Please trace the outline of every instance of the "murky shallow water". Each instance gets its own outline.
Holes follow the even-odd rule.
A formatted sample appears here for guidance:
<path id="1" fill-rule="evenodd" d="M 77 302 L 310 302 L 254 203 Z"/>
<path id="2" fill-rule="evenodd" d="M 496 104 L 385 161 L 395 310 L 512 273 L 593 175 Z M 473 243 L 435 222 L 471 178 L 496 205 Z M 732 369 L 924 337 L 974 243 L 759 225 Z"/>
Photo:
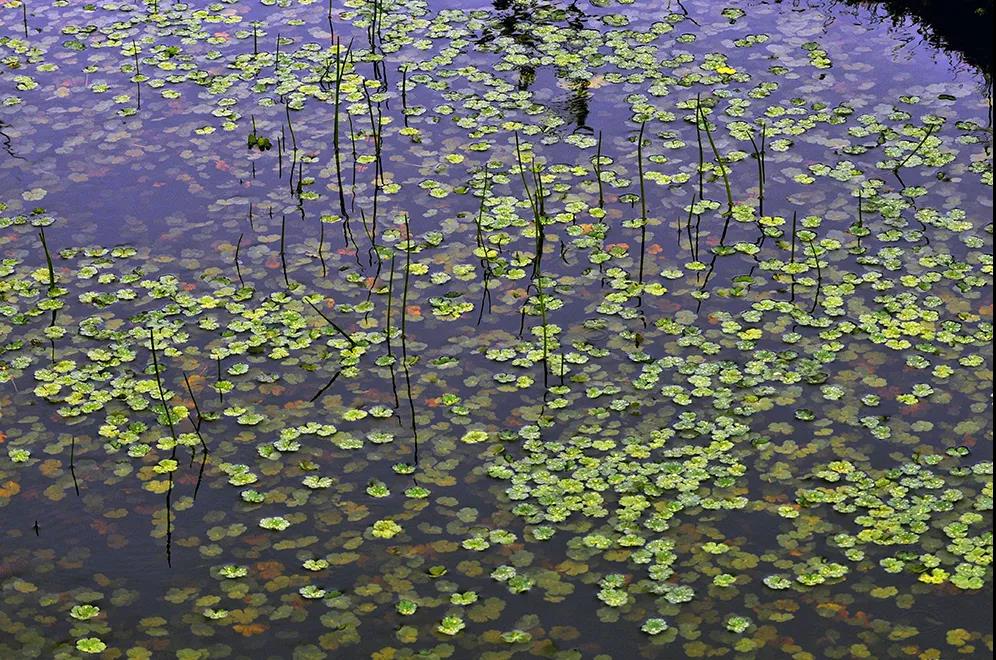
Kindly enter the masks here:
<path id="1" fill-rule="evenodd" d="M 638 657 L 943 657 L 992 653 L 992 227 L 991 94 L 982 75 L 917 42 L 913 26 L 889 28 L 866 12 L 830 4 L 383 4 L 346 6 L 302 2 L 143 6 L 57 3 L 28 9 L 25 40 L 20 5 L 3 4 L 1 118 L 9 149 L 2 166 L 0 557 L 2 656 L 213 657 Z"/>

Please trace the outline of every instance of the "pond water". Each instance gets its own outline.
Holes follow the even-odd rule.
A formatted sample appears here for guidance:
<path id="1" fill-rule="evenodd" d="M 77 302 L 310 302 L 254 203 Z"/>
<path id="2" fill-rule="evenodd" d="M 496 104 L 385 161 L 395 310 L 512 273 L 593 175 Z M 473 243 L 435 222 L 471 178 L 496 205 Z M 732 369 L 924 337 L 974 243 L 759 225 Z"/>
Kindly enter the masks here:
<path id="1" fill-rule="evenodd" d="M 881 9 L 828 2 L 450 2 L 403 0 L 85 3 L 0 1 L 0 657 L 144 658 L 509 658 L 756 657 L 761 658 L 992 657 L 992 96 L 988 75 L 925 43 L 919 26 L 883 21 Z"/>

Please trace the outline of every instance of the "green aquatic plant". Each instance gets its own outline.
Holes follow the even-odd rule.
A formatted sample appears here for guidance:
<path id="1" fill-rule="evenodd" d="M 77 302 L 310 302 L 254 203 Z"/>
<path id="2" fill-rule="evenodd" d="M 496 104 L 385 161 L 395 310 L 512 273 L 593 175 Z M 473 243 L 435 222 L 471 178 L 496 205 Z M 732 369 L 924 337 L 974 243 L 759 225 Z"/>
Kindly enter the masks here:
<path id="1" fill-rule="evenodd" d="M 247 138 L 247 146 L 249 150 L 256 149 L 260 152 L 265 152 L 272 149 L 272 143 L 270 139 L 264 136 L 260 136 L 258 133 L 255 122 L 254 116 L 251 120 L 252 122 L 252 129 Z"/>
<path id="2" fill-rule="evenodd" d="M 76 649 L 81 652 L 87 654 L 96 654 L 101 653 L 107 649 L 107 645 L 100 639 L 96 637 L 85 637 L 76 641 Z"/>
<path id="3" fill-rule="evenodd" d="M 91 619 L 99 615 L 100 611 L 100 608 L 91 604 L 74 605 L 70 612 L 70 616 L 75 619 L 83 621 Z"/>
<path id="4" fill-rule="evenodd" d="M 737 634 L 743 634 L 752 624 L 749 618 L 737 615 L 727 618 L 725 625 L 728 630 Z"/>
<path id="5" fill-rule="evenodd" d="M 443 618 L 437 627 L 437 630 L 442 634 L 450 636 L 456 635 L 466 627 L 466 624 L 461 617 L 451 615 Z"/>
<path id="6" fill-rule="evenodd" d="M 396 605 L 396 609 L 398 613 L 404 616 L 410 616 L 416 613 L 418 606 L 417 602 L 407 599 L 400 599 Z"/>
<path id="7" fill-rule="evenodd" d="M 392 520 L 386 519 L 377 521 L 371 526 L 371 533 L 378 538 L 388 539 L 392 538 L 403 531 L 401 526 Z"/>
<path id="8" fill-rule="evenodd" d="M 260 519 L 259 526 L 264 529 L 276 531 L 283 531 L 288 528 L 292 523 L 282 516 L 272 516 Z"/>
<path id="9" fill-rule="evenodd" d="M 650 635 L 657 635 L 667 630 L 669 627 L 668 623 L 663 619 L 659 618 L 650 618 L 644 622 L 641 628 L 642 631 Z"/>

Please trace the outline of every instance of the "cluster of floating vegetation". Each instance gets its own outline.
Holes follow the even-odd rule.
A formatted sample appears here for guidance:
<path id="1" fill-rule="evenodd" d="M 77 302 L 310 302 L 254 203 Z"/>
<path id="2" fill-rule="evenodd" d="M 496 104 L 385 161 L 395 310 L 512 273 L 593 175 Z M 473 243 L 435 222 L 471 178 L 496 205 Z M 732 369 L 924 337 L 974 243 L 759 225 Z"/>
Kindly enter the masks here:
<path id="1" fill-rule="evenodd" d="M 505 11 L 434 9 L 417 0 L 350 0 L 344 7 L 301 1 L 71 5 L 63 0 L 38 9 L 22 0 L 0 10 L 23 16 L 23 33 L 0 36 L 10 116 L 10 168 L 29 156 L 40 164 L 36 182 L 0 203 L 0 378 L 3 412 L 0 506 L 37 522 L 4 532 L 5 555 L 22 577 L 0 564 L 2 653 L 143 658 L 166 649 L 185 659 L 280 651 L 301 659 L 365 650 L 380 658 L 536 655 L 608 657 L 616 648 L 691 656 L 934 657 L 992 652 L 991 623 L 949 614 L 963 602 L 978 608 L 992 596 L 992 131 L 969 85 L 923 85 L 891 96 L 842 84 L 851 54 L 793 24 L 783 35 L 755 32 L 747 9 L 718 7 L 699 14 L 598 1 L 588 9 L 511 1 Z M 181 180 L 219 222 L 170 218 L 158 241 L 79 240 L 100 233 L 57 208 L 60 196 L 99 175 L 60 158 L 81 148 L 101 167 Z M 124 558 L 151 535 L 176 581 L 164 585 L 89 567 L 98 553 Z M 61 517 L 66 497 L 79 497 L 101 539 L 38 551 Z M 69 111 L 57 120 L 34 113 L 50 91 Z M 152 140 L 119 149 L 123 123 Z M 69 589 L 51 578 L 59 570 L 80 575 Z M 826 634 L 806 633 L 817 615 Z M 141 161 L 168 163 L 164 176 Z M 84 86 L 62 81 L 82 70 Z"/>

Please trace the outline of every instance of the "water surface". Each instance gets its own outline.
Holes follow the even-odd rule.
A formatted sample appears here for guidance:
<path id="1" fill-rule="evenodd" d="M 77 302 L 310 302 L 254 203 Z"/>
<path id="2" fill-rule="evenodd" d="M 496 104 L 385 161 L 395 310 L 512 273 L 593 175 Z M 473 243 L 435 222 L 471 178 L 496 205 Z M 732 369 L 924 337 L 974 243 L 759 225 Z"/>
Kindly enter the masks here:
<path id="1" fill-rule="evenodd" d="M 340 3 L 239 1 L 211 3 L 0 3 L 0 116 L 6 153 L 0 157 L 0 540 L 0 654 L 4 657 L 611 657 L 985 657 L 992 654 L 992 91 L 986 75 L 921 39 L 918 25 L 882 22 L 880 10 L 828 2 Z"/>

